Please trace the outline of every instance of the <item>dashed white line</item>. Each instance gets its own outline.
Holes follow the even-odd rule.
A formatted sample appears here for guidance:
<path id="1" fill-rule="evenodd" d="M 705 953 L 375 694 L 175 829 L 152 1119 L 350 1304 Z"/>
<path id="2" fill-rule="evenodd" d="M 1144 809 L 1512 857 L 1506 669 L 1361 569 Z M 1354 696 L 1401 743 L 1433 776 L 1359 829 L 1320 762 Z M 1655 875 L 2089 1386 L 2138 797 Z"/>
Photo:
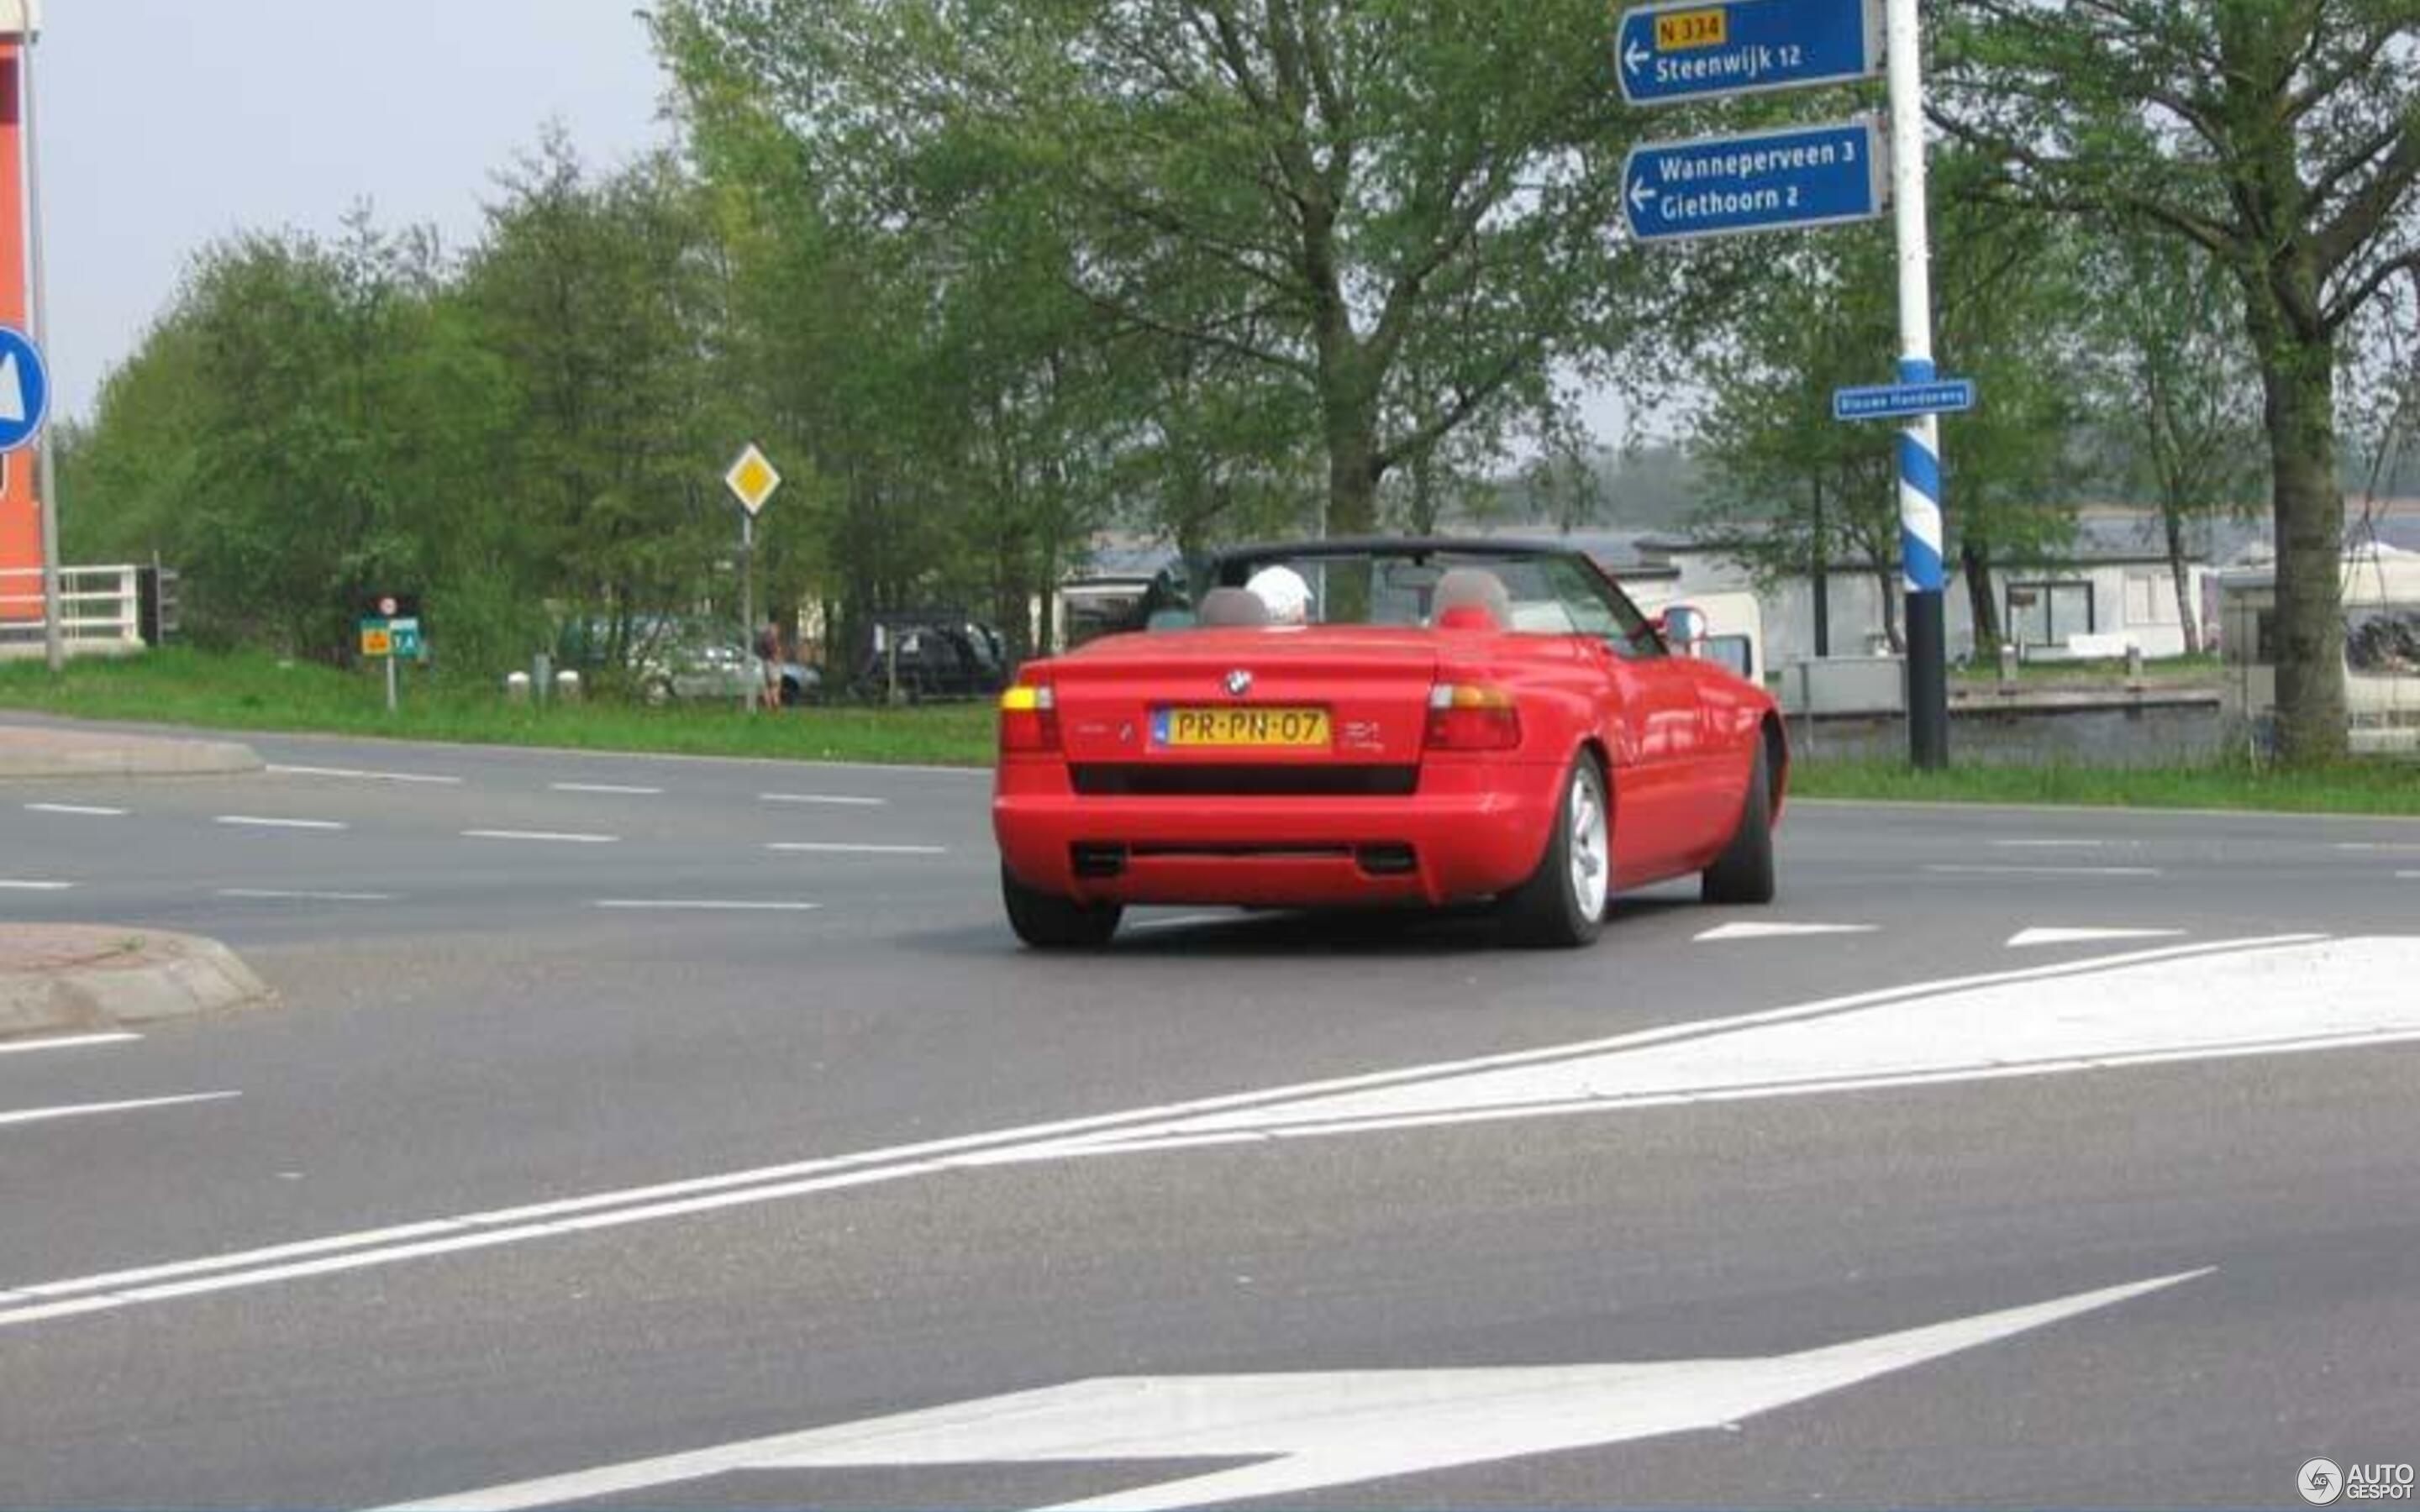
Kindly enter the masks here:
<path id="1" fill-rule="evenodd" d="M 23 806 L 29 811 L 66 815 L 124 817 L 130 811 L 122 808 L 100 806 L 51 803 L 28 803 Z"/>
<path id="2" fill-rule="evenodd" d="M 319 831 L 342 831 L 349 826 L 344 822 L 326 820 L 247 815 L 217 815 L 214 822 L 222 825 Z"/>
<path id="3" fill-rule="evenodd" d="M 1967 864 L 1933 864 L 1923 868 L 1926 872 L 1938 874 L 2046 876 L 2157 877 L 2163 874 L 2160 869 L 2144 867 L 2038 866 Z"/>
<path id="4" fill-rule="evenodd" d="M 2111 841 L 2093 839 L 2012 839 L 1993 840 L 1988 842 L 1993 847 L 2015 849 L 2096 849 L 2107 847 Z"/>
<path id="5" fill-rule="evenodd" d="M 622 795 L 659 795 L 665 791 L 660 787 L 597 783 L 554 782 L 549 784 L 551 790 L 565 793 Z"/>
<path id="6" fill-rule="evenodd" d="M 2022 949 L 2053 945 L 2180 936 L 2185 933 L 2183 930 L 2164 928 L 2032 927 L 2020 931 L 2006 941 L 2006 948 Z"/>
<path id="7" fill-rule="evenodd" d="M 0 1055 L 24 1053 L 58 1049 L 68 1049 L 136 1041 L 141 1035 L 129 1031 L 111 1031 L 99 1033 L 55 1037 L 12 1042 L 0 1042 Z"/>
<path id="8" fill-rule="evenodd" d="M 2407 880 L 2420 880 L 2420 871 L 2399 871 L 2396 873 L 2398 879 Z"/>
<path id="9" fill-rule="evenodd" d="M 232 899 L 275 901 L 350 902 L 395 902 L 396 894 L 378 892 L 321 891 L 239 887 L 217 888 L 216 896 Z"/>
<path id="10" fill-rule="evenodd" d="M 49 892 L 69 890 L 77 885 L 68 881 L 31 879 L 0 879 L 0 890 Z"/>
<path id="11" fill-rule="evenodd" d="M 150 1099 L 71 1104 L 50 1107 L 0 1112 L 0 1125 L 10 1125 L 53 1119 L 227 1100 L 241 1096 L 240 1091 L 228 1090 Z"/>
<path id="12" fill-rule="evenodd" d="M 830 795 L 772 793 L 765 793 L 758 795 L 760 801 L 769 803 L 861 807 L 885 807 L 889 800 L 878 797 Z"/>
<path id="13" fill-rule="evenodd" d="M 1832 934 L 1875 933 L 1880 927 L 1872 924 L 1735 922 L 1708 929 L 1694 936 L 1694 943 L 1708 943 L 1763 938 L 1783 938 Z"/>
<path id="14" fill-rule="evenodd" d="M 2420 853 L 2420 842 L 2337 842 L 2335 848 L 2343 851 L 2371 853 Z"/>
<path id="15" fill-rule="evenodd" d="M 619 836 L 585 833 L 487 829 L 470 829 L 459 832 L 463 838 L 470 839 L 584 844 L 598 844 L 618 842 Z"/>
<path id="16" fill-rule="evenodd" d="M 380 781 L 408 784 L 461 785 L 466 779 L 458 776 L 382 771 L 348 768 L 271 764 L 266 766 L 265 771 L 271 774 Z"/>
<path id="17" fill-rule="evenodd" d="M 821 903 L 806 902 L 713 900 L 644 900 L 608 899 L 596 901 L 595 906 L 600 909 L 631 910 L 769 912 L 805 912 L 820 909 Z"/>
<path id="18" fill-rule="evenodd" d="M 767 847 L 770 851 L 790 853 L 937 856 L 947 854 L 947 848 L 942 846 L 905 844 L 865 844 L 829 842 L 769 842 Z"/>

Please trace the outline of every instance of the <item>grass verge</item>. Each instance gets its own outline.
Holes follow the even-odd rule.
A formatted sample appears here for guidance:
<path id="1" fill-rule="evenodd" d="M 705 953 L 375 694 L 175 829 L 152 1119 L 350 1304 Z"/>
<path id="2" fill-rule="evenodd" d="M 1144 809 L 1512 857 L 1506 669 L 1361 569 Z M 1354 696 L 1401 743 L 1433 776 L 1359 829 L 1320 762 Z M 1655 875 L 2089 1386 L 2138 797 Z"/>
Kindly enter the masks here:
<path id="1" fill-rule="evenodd" d="M 722 756 L 897 764 L 988 764 L 994 748 L 994 712 L 988 701 L 899 709 L 847 706 L 815 707 L 749 716 L 729 702 L 649 708 L 601 700 L 535 705 L 508 702 L 496 684 L 406 669 L 397 713 L 386 712 L 382 673 L 373 667 L 349 671 L 248 653 L 217 654 L 169 648 L 124 659 L 79 658 L 55 679 L 39 660 L 0 662 L 0 707 L 84 718 L 154 722 L 235 731 L 310 732 L 402 739 Z"/>
<path id="2" fill-rule="evenodd" d="M 2153 809 L 2195 809 L 2420 816 L 2420 767 L 2408 763 L 2365 761 L 2312 770 L 2274 771 L 2242 764 L 2138 768 L 1973 764 L 1936 773 L 1916 772 L 1899 761 L 1816 760 L 1800 764 L 1792 773 L 1792 792 L 1801 797 L 1895 801 L 2030 804 Z"/>
<path id="3" fill-rule="evenodd" d="M 312 732 L 409 739 L 759 758 L 986 766 L 994 754 L 994 713 L 988 702 L 908 708 L 816 707 L 750 717 L 723 704 L 650 709 L 600 701 L 536 706 L 508 703 L 491 683 L 472 685 L 417 671 L 407 672 L 399 712 L 385 712 L 382 678 L 374 668 L 349 672 L 252 654 L 212 654 L 175 648 L 123 660 L 81 659 L 54 680 L 39 662 L 0 662 L 0 707 L 85 718 L 143 721 L 237 731 Z M 1915 773 L 1900 761 L 1811 760 L 1797 763 L 1792 794 L 1816 798 L 2420 815 L 2420 767 L 2408 763 L 2359 763 L 2316 771 L 2276 772 L 2237 764 L 2140 769 L 2057 764 L 2024 766 L 1970 763 L 1942 773 Z"/>

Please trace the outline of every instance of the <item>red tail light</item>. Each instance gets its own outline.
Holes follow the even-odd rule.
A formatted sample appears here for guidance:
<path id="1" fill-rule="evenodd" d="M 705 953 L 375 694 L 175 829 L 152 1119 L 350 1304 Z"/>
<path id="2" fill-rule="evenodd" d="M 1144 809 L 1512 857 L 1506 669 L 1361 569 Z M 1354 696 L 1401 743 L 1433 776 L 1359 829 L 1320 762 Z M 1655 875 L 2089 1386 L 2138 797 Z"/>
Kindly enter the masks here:
<path id="1" fill-rule="evenodd" d="M 1432 688 L 1426 725 L 1426 746 L 1433 750 L 1504 750 L 1519 746 L 1521 723 L 1511 694 L 1500 688 L 1470 685 L 1438 684 Z"/>
<path id="2" fill-rule="evenodd" d="M 1002 753 L 1057 752 L 1062 747 L 1053 690 L 1048 684 L 1016 685 L 1002 691 L 1000 701 L 1000 748 Z"/>

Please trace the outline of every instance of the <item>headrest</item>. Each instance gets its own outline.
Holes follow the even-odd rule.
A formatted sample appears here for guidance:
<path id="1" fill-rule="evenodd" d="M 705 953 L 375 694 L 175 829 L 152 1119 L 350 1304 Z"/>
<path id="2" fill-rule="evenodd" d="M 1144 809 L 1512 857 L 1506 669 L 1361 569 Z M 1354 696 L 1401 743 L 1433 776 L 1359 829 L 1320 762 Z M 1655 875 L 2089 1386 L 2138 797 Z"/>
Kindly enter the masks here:
<path id="1" fill-rule="evenodd" d="M 1203 626 L 1238 627 L 1264 626 L 1269 623 L 1268 607 L 1259 596 L 1242 588 L 1218 587 L 1204 594 L 1198 609 L 1197 623 Z"/>
<path id="2" fill-rule="evenodd" d="M 1511 596 L 1498 577 L 1490 570 L 1472 567 L 1454 567 L 1439 578 L 1432 597 L 1432 623 L 1441 628 L 1502 629 L 1512 622 Z"/>

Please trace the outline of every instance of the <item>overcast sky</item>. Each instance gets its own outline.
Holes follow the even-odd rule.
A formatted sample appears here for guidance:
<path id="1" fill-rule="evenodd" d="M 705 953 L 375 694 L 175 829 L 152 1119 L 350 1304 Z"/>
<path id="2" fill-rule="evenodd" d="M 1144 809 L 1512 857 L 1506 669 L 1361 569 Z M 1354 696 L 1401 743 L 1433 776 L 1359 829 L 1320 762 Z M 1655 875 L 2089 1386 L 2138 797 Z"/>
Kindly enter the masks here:
<path id="1" fill-rule="evenodd" d="M 48 0 L 36 68 L 52 327 L 46 346 L 64 414 L 85 418 L 99 386 L 171 300 L 188 258 L 208 241 L 240 229 L 288 226 L 332 233 L 349 204 L 366 198 L 383 225 L 432 223 L 457 249 L 475 238 L 493 175 L 558 116 L 586 157 L 609 164 L 661 141 L 660 76 L 631 0 Z"/>

